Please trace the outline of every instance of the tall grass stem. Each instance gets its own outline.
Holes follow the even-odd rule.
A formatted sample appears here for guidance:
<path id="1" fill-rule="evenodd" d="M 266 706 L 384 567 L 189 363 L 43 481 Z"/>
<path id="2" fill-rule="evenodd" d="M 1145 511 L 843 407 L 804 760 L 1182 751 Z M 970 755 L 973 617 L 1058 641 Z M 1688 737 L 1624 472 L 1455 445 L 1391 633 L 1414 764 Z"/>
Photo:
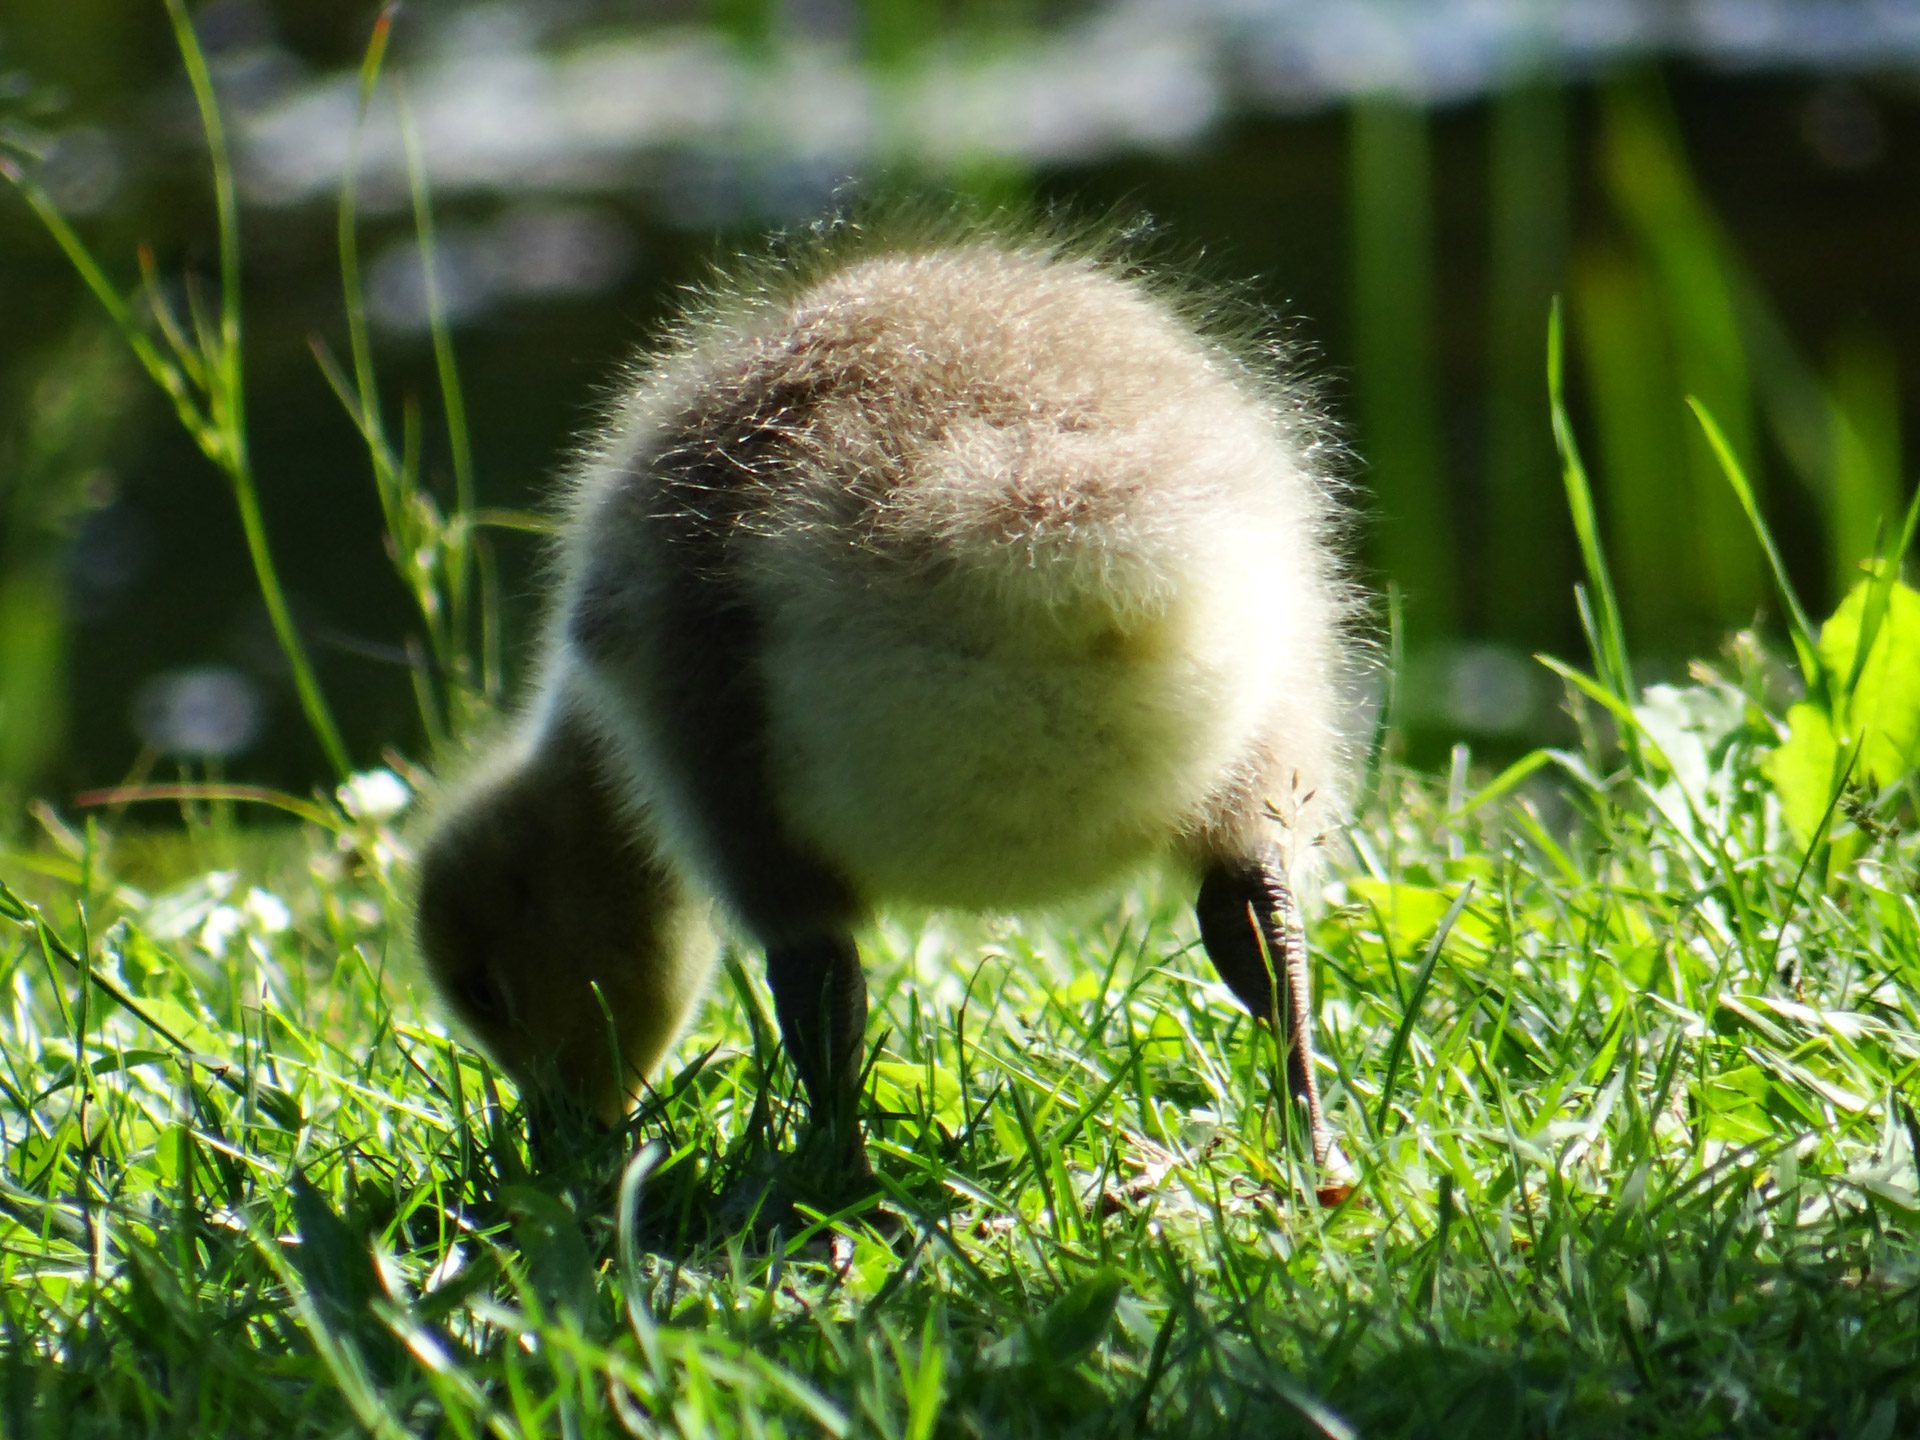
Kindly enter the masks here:
<path id="1" fill-rule="evenodd" d="M 1549 315 L 1547 338 L 1547 372 L 1551 425 L 1560 457 L 1566 496 L 1590 590 L 1596 601 L 1594 662 L 1612 695 L 1630 706 L 1635 692 L 1618 601 L 1602 544 L 1590 482 L 1566 406 L 1564 391 L 1564 355 L 1562 306 L 1556 298 Z"/>

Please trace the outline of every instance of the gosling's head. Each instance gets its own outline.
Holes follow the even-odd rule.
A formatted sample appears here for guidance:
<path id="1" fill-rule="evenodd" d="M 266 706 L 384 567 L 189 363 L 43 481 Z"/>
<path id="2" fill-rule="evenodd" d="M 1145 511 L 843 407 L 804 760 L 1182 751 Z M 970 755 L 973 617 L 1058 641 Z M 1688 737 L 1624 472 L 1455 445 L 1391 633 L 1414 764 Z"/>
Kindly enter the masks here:
<path id="1" fill-rule="evenodd" d="M 674 1038 L 702 985 L 711 951 L 703 926 L 680 881 L 666 869 L 595 773 L 591 756 L 550 741 L 485 769 L 443 804 L 421 849 L 416 915 L 417 944 L 433 982 L 459 1020 L 532 1101 L 588 1108 L 602 1123 L 617 1124 L 646 1075 Z"/>

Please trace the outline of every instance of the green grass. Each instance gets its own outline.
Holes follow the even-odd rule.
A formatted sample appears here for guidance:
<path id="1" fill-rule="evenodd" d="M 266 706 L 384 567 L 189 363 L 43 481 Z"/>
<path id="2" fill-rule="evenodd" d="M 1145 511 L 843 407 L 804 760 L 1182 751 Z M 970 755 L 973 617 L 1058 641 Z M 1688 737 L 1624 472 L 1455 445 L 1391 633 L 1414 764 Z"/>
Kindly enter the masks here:
<path id="1" fill-rule="evenodd" d="M 1685 688 L 1638 690 L 1598 516 L 1562 401 L 1556 337 L 1551 407 L 1587 583 L 1577 597 L 1598 680 L 1559 665 L 1582 738 L 1485 779 L 1461 759 L 1446 784 L 1373 764 L 1363 813 L 1326 855 L 1327 894 L 1313 921 L 1329 1114 L 1358 1178 L 1345 1204 L 1318 1206 L 1271 1102 L 1276 1055 L 1198 957 L 1182 898 L 1145 883 L 1102 910 L 1046 924 L 894 918 L 866 937 L 876 1049 L 866 1108 L 878 1174 L 866 1204 L 774 1225 L 752 1203 L 794 1142 L 800 1109 L 752 963 L 732 963 L 625 1134 L 551 1136 L 531 1148 L 515 1093 L 441 1025 L 409 978 L 406 817 L 372 807 L 369 785 L 308 801 L 229 786 L 183 786 L 179 824 L 141 830 L 119 809 L 80 831 L 40 808 L 41 840 L 0 853 L 7 1017 L 0 1024 L 0 1429 L 9 1436 L 318 1435 L 1348 1436 L 1905 1435 L 1920 1425 L 1920 1126 L 1906 1098 L 1920 1069 L 1920 852 L 1913 773 L 1920 754 L 1920 597 L 1892 583 L 1920 513 L 1874 543 L 1883 561 L 1820 636 L 1790 600 L 1803 697 L 1751 635 Z M 350 355 L 321 361 L 361 436 L 423 629 L 418 686 L 431 733 L 464 729 L 497 686 L 489 564 L 474 527 L 535 521 L 476 509 L 468 465 L 437 506 L 419 476 L 416 414 L 390 440 L 360 316 L 351 191 L 340 209 Z M 246 453 L 237 307 L 179 320 L 148 286 L 128 301 L 49 207 L 41 213 L 236 495 L 265 590 L 278 593 Z M 1895 467 L 1877 370 L 1861 362 L 1849 414 L 1860 467 Z M 443 329 L 435 353 L 454 452 L 463 454 L 458 380 Z M 1701 440 L 1756 522 L 1759 505 L 1718 428 Z M 223 195 L 223 276 L 239 267 L 229 192 Z M 301 697 L 321 739 L 332 730 L 317 686 Z"/>
<path id="2" fill-rule="evenodd" d="M 1911 1084 L 1920 1064 L 1918 842 L 1881 805 L 1866 854 L 1824 888 L 1810 885 L 1757 763 L 1779 734 L 1757 700 L 1769 675 L 1750 646 L 1746 672 L 1646 698 L 1644 772 L 1603 775 L 1604 752 L 1556 757 L 1566 789 L 1452 804 L 1434 783 L 1395 773 L 1331 864 L 1330 902 L 1314 924 L 1331 1114 L 1361 1181 L 1337 1210 L 1303 1200 L 1269 1100 L 1273 1055 L 1198 957 L 1179 899 L 1146 886 L 1074 925 L 887 923 L 867 939 L 879 1060 L 868 1102 L 882 1207 L 768 1234 L 738 1207 L 794 1136 L 794 1081 L 766 1046 L 768 1007 L 750 968 L 731 967 L 629 1133 L 530 1157 L 513 1094 L 437 1022 L 406 979 L 396 887 L 406 846 L 384 823 L 257 829 L 197 813 L 171 837 L 63 832 L 8 860 L 8 1013 L 1 1050 L 0 1403 L 8 1435 L 652 1434 L 1015 1435 L 1897 1435 L 1920 1419 L 1920 1265 Z M 619 1187 L 637 1141 L 665 1152 L 635 1199 Z M 1437 948 L 1435 929 L 1469 883 L 1473 892 Z"/>

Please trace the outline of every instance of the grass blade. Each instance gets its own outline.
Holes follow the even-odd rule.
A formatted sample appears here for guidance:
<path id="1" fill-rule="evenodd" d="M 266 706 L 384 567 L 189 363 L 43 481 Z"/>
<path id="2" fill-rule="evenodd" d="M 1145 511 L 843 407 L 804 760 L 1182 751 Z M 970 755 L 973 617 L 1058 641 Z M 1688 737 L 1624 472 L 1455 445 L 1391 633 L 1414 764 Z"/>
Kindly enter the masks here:
<path id="1" fill-rule="evenodd" d="M 1635 693 L 1620 610 L 1601 541 L 1589 478 L 1565 404 L 1562 305 L 1557 298 L 1549 315 L 1547 347 L 1548 390 L 1553 432 L 1562 464 L 1563 481 L 1588 583 L 1598 602 L 1598 649 L 1593 660 L 1609 691 L 1629 705 Z"/>
<path id="2" fill-rule="evenodd" d="M 1384 1136 L 1398 1072 L 1425 993 L 1430 983 L 1439 954 L 1459 915 L 1463 912 L 1475 889 L 1475 882 L 1469 881 L 1457 896 L 1436 928 L 1413 984 L 1400 1022 L 1390 1043 L 1386 1076 L 1382 1086 L 1376 1131 Z"/>
<path id="3" fill-rule="evenodd" d="M 1809 694 L 1825 691 L 1826 675 L 1818 655 L 1817 638 L 1792 584 L 1769 529 L 1761 515 L 1747 476 L 1725 435 L 1705 405 L 1697 398 L 1689 395 L 1688 402 L 1771 567 L 1775 585 L 1787 612 L 1791 638 Z"/>
<path id="4" fill-rule="evenodd" d="M 450 559 L 446 575 L 451 629 L 456 647 L 468 645 L 468 603 L 471 560 L 467 523 L 475 508 L 475 476 L 463 395 L 444 306 L 440 296 L 434 223 L 418 134 L 404 89 L 396 86 L 396 101 L 405 155 L 435 363 L 455 479 L 455 502 L 449 527 Z M 462 648 L 455 658 L 464 662 L 466 652 Z"/>

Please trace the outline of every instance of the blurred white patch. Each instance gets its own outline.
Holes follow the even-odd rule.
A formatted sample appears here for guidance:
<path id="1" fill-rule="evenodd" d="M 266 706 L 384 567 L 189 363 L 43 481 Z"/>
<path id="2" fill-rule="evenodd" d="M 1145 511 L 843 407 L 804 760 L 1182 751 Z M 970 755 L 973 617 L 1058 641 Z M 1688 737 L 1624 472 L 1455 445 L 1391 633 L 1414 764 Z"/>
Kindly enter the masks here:
<path id="1" fill-rule="evenodd" d="M 432 286 L 418 246 L 412 238 L 396 242 L 380 253 L 370 269 L 366 291 L 368 313 L 376 325 L 393 332 L 418 333 L 428 331 L 436 309 L 447 324 L 454 327 L 483 314 L 492 301 L 492 289 L 480 250 L 456 230 L 440 234 L 431 248 Z"/>
<path id="2" fill-rule="evenodd" d="M 259 933 L 270 935 L 283 933 L 291 927 L 292 917 L 289 907 L 278 897 L 258 887 L 251 887 L 244 902 L 244 916 Z"/>
<path id="3" fill-rule="evenodd" d="M 506 211 L 491 227 L 487 259 L 496 285 L 507 294 L 532 297 L 591 295 L 612 286 L 628 273 L 635 248 L 627 228 L 605 214 L 582 208 L 525 206 Z"/>
<path id="4" fill-rule="evenodd" d="M 1729 770 L 1730 740 L 1746 724 L 1747 698 L 1736 686 L 1719 683 L 1681 687 L 1659 684 L 1646 687 L 1634 713 L 1668 770 L 1668 778 L 1653 791 L 1653 799 L 1677 830 L 1689 835 L 1697 835 L 1703 815 L 1715 815 L 1740 782 Z"/>
<path id="5" fill-rule="evenodd" d="M 849 23 L 788 18 L 772 45 L 749 53 L 711 30 L 681 24 L 613 27 L 592 7 L 497 3 L 424 8 L 406 79 L 429 175 L 439 192 L 631 192 L 636 183 L 656 189 L 663 211 L 682 224 L 704 226 L 727 201 L 760 208 L 788 194 L 778 176 L 850 175 L 879 162 L 943 163 L 1001 156 L 1035 163 L 1189 144 L 1234 107 L 1297 111 L 1383 90 L 1433 104 L 1489 93 L 1515 71 L 1550 67 L 1575 78 L 1653 55 L 1693 56 L 1720 65 L 1897 71 L 1920 60 L 1920 21 L 1910 0 L 1577 0 L 1100 0 L 1064 7 L 1065 23 L 1020 34 L 951 35 L 894 72 L 863 65 Z M 242 179 L 255 199 L 282 205 L 334 194 L 345 167 L 359 107 L 357 75 L 346 69 L 311 82 L 292 83 L 242 117 Z M 405 208 L 407 159 L 392 101 L 383 86 L 367 114 L 358 152 L 363 209 Z M 1857 117 L 1836 113 L 1842 167 L 1869 153 Z M 690 171 L 722 177 L 711 189 L 682 183 Z"/>
<path id="6" fill-rule="evenodd" d="M 471 321 L 503 300 L 570 298 L 600 293 L 618 282 L 631 269 L 635 247 L 627 228 L 613 216 L 584 207 L 514 206 L 485 226 L 446 227 L 432 246 L 432 290 L 417 241 L 410 237 L 392 244 L 373 262 L 367 290 L 369 314 L 380 327 L 405 334 L 428 330 L 436 304 L 449 326 Z"/>
<path id="7" fill-rule="evenodd" d="M 1533 717 L 1537 695 L 1536 668 L 1518 652 L 1500 646 L 1482 645 L 1464 647 L 1454 655 L 1448 674 L 1447 705 L 1450 716 L 1463 728 L 1486 733 L 1508 733 L 1524 729 Z"/>
<path id="8" fill-rule="evenodd" d="M 212 910 L 201 928 L 198 939 L 199 947 L 215 959 L 224 958 L 230 942 L 241 932 L 244 922 L 241 912 L 232 906 L 222 905 Z"/>
<path id="9" fill-rule="evenodd" d="M 137 695 L 134 710 L 134 727 L 143 742 L 168 755 L 218 759 L 242 753 L 257 739 L 264 719 L 261 695 L 253 680 L 229 667 L 197 667 L 163 673 L 146 682 Z"/>
<path id="10" fill-rule="evenodd" d="M 164 942 L 178 941 L 192 935 L 201 949 L 215 958 L 224 958 L 233 941 L 244 934 L 268 937 L 286 932 L 292 925 L 292 912 L 280 898 L 259 887 L 251 887 L 237 902 L 232 898 L 238 872 L 216 870 L 154 900 L 143 919 L 142 928 L 153 939 Z"/>
<path id="11" fill-rule="evenodd" d="M 69 215 L 89 215 L 108 208 L 119 192 L 125 173 L 116 143 L 106 131 L 90 126 L 71 129 L 56 137 L 36 172 L 36 178 L 60 210 Z"/>
<path id="12" fill-rule="evenodd" d="M 355 774 L 337 789 L 336 797 L 343 810 L 352 818 L 370 824 L 378 824 L 391 819 L 405 809 L 411 799 L 411 792 L 404 782 L 390 770 L 382 768 Z"/>
<path id="13" fill-rule="evenodd" d="M 230 894 L 237 879 L 236 871 L 212 871 L 153 900 L 142 920 L 142 928 L 149 937 L 162 942 L 177 941 L 204 925 L 215 908 Z"/>
<path id="14" fill-rule="evenodd" d="M 1404 721 L 1417 726 L 1450 729 L 1481 735 L 1504 735 L 1524 732 L 1533 725 L 1540 705 L 1541 687 L 1537 665 L 1518 651 L 1492 644 L 1467 644 L 1418 653 L 1408 661 L 1399 699 Z"/>

